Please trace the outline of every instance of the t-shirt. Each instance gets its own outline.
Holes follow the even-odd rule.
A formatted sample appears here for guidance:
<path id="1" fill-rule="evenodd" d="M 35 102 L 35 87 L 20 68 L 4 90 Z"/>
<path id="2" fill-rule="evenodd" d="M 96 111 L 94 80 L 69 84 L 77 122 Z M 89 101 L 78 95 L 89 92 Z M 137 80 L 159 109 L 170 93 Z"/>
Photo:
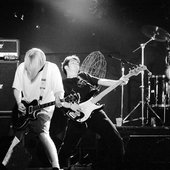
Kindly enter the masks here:
<path id="1" fill-rule="evenodd" d="M 30 102 L 34 100 L 34 99 L 39 100 L 41 93 L 40 87 L 42 86 L 41 84 L 41 80 L 43 75 L 44 67 L 43 70 L 39 72 L 35 80 L 33 81 L 32 81 L 28 78 L 27 71 L 26 73 L 24 62 L 18 66 L 18 67 L 16 71 L 12 87 L 22 92 L 23 94 L 23 98 L 21 99 Z M 59 70 L 57 65 L 53 63 L 49 62 L 47 62 L 48 66 L 46 74 L 46 82 L 45 89 L 43 93 L 43 97 L 41 102 L 40 100 L 40 104 L 42 104 L 50 102 L 55 100 L 54 94 L 57 92 L 61 92 L 64 94 L 63 84 L 62 81 L 61 74 Z M 45 109 L 45 110 L 52 113 L 54 109 L 54 105 L 46 108 Z"/>
<path id="2" fill-rule="evenodd" d="M 98 85 L 98 80 L 99 80 L 98 78 L 82 72 L 83 73 L 79 73 L 77 77 L 73 78 L 67 78 L 63 80 L 63 83 L 65 92 L 65 96 L 69 96 L 67 95 L 74 93 L 79 93 L 80 97 L 80 102 L 83 102 L 87 100 L 91 97 L 92 97 L 93 93 L 97 91 L 95 90 Z"/>

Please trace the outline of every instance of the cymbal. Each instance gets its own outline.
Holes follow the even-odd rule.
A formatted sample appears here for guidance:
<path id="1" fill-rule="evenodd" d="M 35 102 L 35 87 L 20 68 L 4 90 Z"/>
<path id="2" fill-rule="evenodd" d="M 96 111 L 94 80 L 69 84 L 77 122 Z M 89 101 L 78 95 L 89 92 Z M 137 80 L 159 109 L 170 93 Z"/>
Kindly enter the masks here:
<path id="1" fill-rule="evenodd" d="M 170 41 L 170 34 L 165 30 L 157 26 L 155 26 L 147 25 L 142 28 L 142 33 L 149 38 L 152 38 L 157 41 L 161 42 Z"/>

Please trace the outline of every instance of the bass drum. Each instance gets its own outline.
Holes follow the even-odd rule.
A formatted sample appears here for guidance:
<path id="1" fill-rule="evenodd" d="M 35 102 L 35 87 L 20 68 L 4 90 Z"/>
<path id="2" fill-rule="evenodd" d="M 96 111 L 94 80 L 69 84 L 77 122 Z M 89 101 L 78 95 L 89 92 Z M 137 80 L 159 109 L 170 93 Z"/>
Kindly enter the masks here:
<path id="1" fill-rule="evenodd" d="M 168 80 L 166 76 L 164 75 L 153 75 L 149 77 L 148 82 L 148 97 L 149 105 L 152 107 L 170 107 L 170 88 L 168 84 Z"/>

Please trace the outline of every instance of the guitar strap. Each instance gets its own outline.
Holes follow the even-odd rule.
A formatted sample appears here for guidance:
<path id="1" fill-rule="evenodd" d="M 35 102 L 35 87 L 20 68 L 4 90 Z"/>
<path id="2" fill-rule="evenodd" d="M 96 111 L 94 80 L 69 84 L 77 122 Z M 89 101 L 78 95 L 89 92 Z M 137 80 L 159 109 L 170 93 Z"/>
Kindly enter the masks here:
<path id="1" fill-rule="evenodd" d="M 44 67 L 41 80 L 40 91 L 39 102 L 42 101 L 45 88 L 46 88 L 46 79 L 48 64 L 48 63 L 47 61 Z"/>

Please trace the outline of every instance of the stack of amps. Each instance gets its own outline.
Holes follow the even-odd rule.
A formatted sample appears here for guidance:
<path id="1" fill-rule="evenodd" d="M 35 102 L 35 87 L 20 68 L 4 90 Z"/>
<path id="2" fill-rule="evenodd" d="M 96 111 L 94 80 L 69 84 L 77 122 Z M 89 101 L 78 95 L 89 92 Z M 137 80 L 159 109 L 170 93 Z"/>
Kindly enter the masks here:
<path id="1" fill-rule="evenodd" d="M 15 102 L 13 94 L 12 84 L 13 82 L 16 69 L 19 63 L 19 40 L 15 39 L 0 39 L 0 122 L 2 129 L 1 127 L 0 133 L 0 137 L 6 135 L 8 133 L 11 121 L 11 116 L 12 110 L 14 106 Z"/>

